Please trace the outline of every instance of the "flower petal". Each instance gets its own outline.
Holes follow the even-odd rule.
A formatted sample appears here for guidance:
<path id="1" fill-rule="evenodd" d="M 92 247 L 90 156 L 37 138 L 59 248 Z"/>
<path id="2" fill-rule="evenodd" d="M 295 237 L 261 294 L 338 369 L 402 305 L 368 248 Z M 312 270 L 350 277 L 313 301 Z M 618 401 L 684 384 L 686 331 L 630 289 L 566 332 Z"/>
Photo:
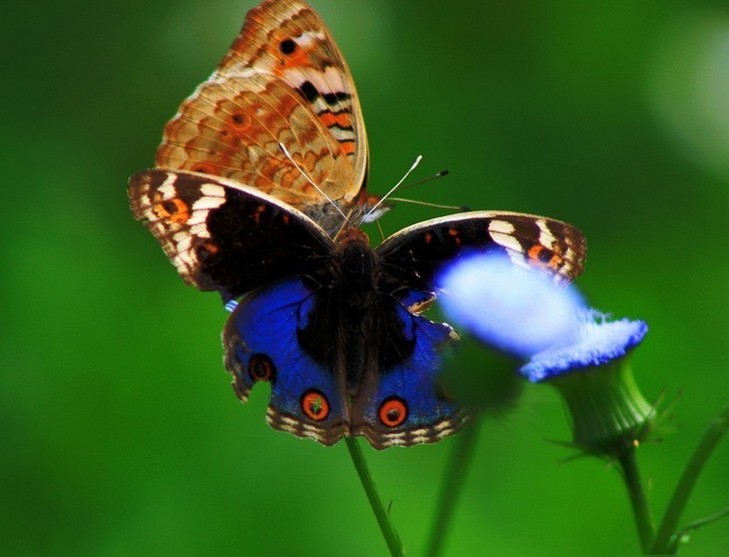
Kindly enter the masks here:
<path id="1" fill-rule="evenodd" d="M 447 316 L 454 322 L 464 327 L 482 341 L 499 349 L 520 357 L 526 358 L 557 343 L 563 344 L 566 339 L 572 339 L 579 324 L 579 315 L 583 307 L 583 300 L 575 288 L 555 285 L 544 273 L 518 267 L 507 256 L 495 253 L 487 254 L 474 254 L 454 262 L 440 275 L 438 283 L 442 294 L 439 300 Z"/>
<path id="2" fill-rule="evenodd" d="M 649 328 L 644 321 L 624 319 L 608 322 L 606 316 L 594 310 L 586 310 L 582 315 L 577 337 L 574 343 L 562 344 L 542 351 L 534 355 L 531 361 L 520 368 L 520 373 L 532 382 L 537 382 L 578 369 L 602 365 L 612 360 L 623 356 L 642 341 Z"/>

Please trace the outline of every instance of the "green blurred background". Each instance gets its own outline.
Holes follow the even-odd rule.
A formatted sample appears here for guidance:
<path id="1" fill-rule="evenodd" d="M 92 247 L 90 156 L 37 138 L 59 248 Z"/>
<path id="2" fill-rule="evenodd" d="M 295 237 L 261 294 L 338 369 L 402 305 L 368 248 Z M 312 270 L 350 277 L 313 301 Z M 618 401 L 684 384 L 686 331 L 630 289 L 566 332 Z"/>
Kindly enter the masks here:
<path id="1" fill-rule="evenodd" d="M 216 296 L 185 288 L 149 233 L 131 219 L 126 200 L 126 177 L 151 164 L 163 125 L 193 88 L 211 73 L 233 39 L 252 0 L 14 2 L 5 5 L 0 30 L 3 66 L 1 272 L 0 553 L 7 555 L 383 555 L 386 551 L 343 444 L 328 448 L 269 429 L 265 423 L 266 387 L 258 388 L 245 408 L 233 396 L 221 363 L 220 331 L 226 316 Z M 425 156 L 419 176 L 448 167 L 452 175 L 408 194 L 428 201 L 547 214 L 579 225 L 589 239 L 589 265 L 579 283 L 596 308 L 649 321 L 651 332 L 634 357 L 635 374 L 647 398 L 677 398 L 677 432 L 641 449 L 641 462 L 654 511 L 660 515 L 698 434 L 729 397 L 728 233 L 729 215 L 729 10 L 725 1 L 663 0 L 478 2 L 313 0 L 348 58 L 362 100 L 372 152 L 371 191 L 384 193 L 402 174 L 417 153 Z M 527 386 L 518 406 L 505 415 L 485 421 L 447 548 L 447 555 L 636 555 L 637 543 L 627 498 L 616 469 L 594 460 L 563 461 L 572 453 L 545 440 L 568 440 L 569 434 L 560 400 L 550 388 Z M 378 484 L 411 555 L 421 554 L 453 438 L 436 445 L 366 453 Z M 729 505 L 729 445 L 724 444 L 710 462 L 686 511 L 688 521 Z M 727 522 L 700 530 L 684 555 L 718 555 L 729 546 Z M 381 220 L 387 233 L 443 211 L 400 205 Z"/>

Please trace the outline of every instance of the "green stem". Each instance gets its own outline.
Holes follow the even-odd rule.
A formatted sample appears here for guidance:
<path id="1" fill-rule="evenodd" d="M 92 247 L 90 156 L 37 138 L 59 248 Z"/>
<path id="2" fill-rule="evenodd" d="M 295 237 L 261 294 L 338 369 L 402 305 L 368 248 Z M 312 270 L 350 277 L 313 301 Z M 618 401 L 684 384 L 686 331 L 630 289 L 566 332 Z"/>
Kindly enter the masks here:
<path id="1" fill-rule="evenodd" d="M 352 437 L 346 437 L 345 440 L 353 463 L 374 513 L 384 538 L 393 557 L 403 557 L 404 551 L 400 539 L 391 521 L 388 513 L 383 505 L 378 493 L 361 448 L 357 439 Z"/>
<path id="2" fill-rule="evenodd" d="M 674 538 L 680 538 L 689 532 L 703 527 L 713 522 L 715 522 L 729 515 L 729 506 L 713 514 L 686 525 L 679 530 Z M 675 546 L 675 539 L 672 545 Z M 671 550 L 675 552 L 672 546 Z"/>
<path id="3" fill-rule="evenodd" d="M 651 516 L 650 509 L 647 502 L 637 463 L 635 447 L 630 447 L 620 456 L 619 461 L 633 510 L 635 520 L 641 545 L 642 553 L 647 554 L 651 546 L 653 539 L 654 531 Z"/>
<path id="4" fill-rule="evenodd" d="M 729 428 L 729 404 L 722 409 L 718 416 L 712 420 L 690 458 L 676 487 L 674 493 L 665 513 L 652 548 L 652 553 L 658 555 L 672 554 L 676 551 L 671 549 L 673 536 L 676 532 L 678 523 L 693 489 L 706 462 L 717 445 Z"/>
<path id="5" fill-rule="evenodd" d="M 468 467 L 475 449 L 479 431 L 477 417 L 474 417 L 472 423 L 468 424 L 460 434 L 455 437 L 454 442 L 456 443 L 446 470 L 440 491 L 438 508 L 431 530 L 431 537 L 425 553 L 426 557 L 436 557 L 440 554 L 449 527 L 452 521 L 453 515 L 466 478 Z"/>

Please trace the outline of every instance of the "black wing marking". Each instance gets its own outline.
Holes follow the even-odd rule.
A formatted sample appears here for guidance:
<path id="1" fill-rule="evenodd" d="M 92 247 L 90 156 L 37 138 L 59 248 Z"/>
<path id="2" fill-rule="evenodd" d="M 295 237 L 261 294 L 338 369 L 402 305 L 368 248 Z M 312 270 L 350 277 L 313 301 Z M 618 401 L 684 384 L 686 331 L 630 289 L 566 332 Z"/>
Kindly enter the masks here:
<path id="1" fill-rule="evenodd" d="M 131 208 L 135 218 L 144 222 L 156 238 L 185 281 L 201 290 L 217 290 L 227 299 L 238 297 L 248 291 L 284 277 L 305 274 L 321 265 L 322 258 L 328 258 L 334 248 L 333 240 L 316 223 L 297 210 L 258 191 L 233 181 L 200 174 L 158 169 L 139 172 L 130 179 L 129 192 Z"/>
<path id="2" fill-rule="evenodd" d="M 388 280 L 392 280 L 391 291 L 400 286 L 433 291 L 432 283 L 435 275 L 443 264 L 473 250 L 506 252 L 515 264 L 539 268 L 552 275 L 558 283 L 570 281 L 582 272 L 586 255 L 586 245 L 584 237 L 580 231 L 566 223 L 545 217 L 511 212 L 495 212 L 479 211 L 428 220 L 403 229 L 385 240 L 376 250 L 381 259 Z"/>

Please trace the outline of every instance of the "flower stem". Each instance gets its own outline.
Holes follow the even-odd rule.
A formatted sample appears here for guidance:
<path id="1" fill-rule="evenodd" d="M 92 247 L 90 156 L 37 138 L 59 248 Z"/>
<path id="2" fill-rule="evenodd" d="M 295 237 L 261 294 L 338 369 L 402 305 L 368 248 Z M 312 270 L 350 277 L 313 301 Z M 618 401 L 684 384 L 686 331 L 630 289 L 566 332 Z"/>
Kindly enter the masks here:
<path id="1" fill-rule="evenodd" d="M 456 505 L 464 484 L 470 462 L 475 449 L 479 430 L 477 416 L 454 438 L 455 446 L 446 470 L 442 484 L 435 519 L 431 529 L 431 536 L 425 553 L 426 557 L 436 557 L 440 554 L 447 532 L 452 520 Z"/>
<path id="2" fill-rule="evenodd" d="M 403 557 L 404 551 L 400 539 L 380 498 L 362 451 L 361 447 L 357 439 L 352 437 L 346 437 L 345 440 L 353 463 L 383 535 L 390 551 L 391 557 Z"/>
<path id="3" fill-rule="evenodd" d="M 729 429 L 729 404 L 727 404 L 716 418 L 711 421 L 690 458 L 676 487 L 674 493 L 665 513 L 652 548 L 652 554 L 663 555 L 675 553 L 675 547 L 672 541 L 679 521 L 689 497 L 705 464 L 716 446 Z"/>
<path id="4" fill-rule="evenodd" d="M 680 538 L 689 532 L 703 527 L 713 522 L 715 522 L 729 515 L 729 506 L 717 512 L 686 525 L 679 530 L 674 538 Z M 671 551 L 674 551 L 673 547 L 676 543 L 672 543 Z"/>
<path id="5" fill-rule="evenodd" d="M 630 447 L 623 452 L 618 459 L 622 470 L 625 483 L 627 488 L 633 511 L 643 554 L 648 554 L 653 538 L 654 532 L 650 509 L 647 502 L 637 463 L 636 454 L 636 447 Z"/>

